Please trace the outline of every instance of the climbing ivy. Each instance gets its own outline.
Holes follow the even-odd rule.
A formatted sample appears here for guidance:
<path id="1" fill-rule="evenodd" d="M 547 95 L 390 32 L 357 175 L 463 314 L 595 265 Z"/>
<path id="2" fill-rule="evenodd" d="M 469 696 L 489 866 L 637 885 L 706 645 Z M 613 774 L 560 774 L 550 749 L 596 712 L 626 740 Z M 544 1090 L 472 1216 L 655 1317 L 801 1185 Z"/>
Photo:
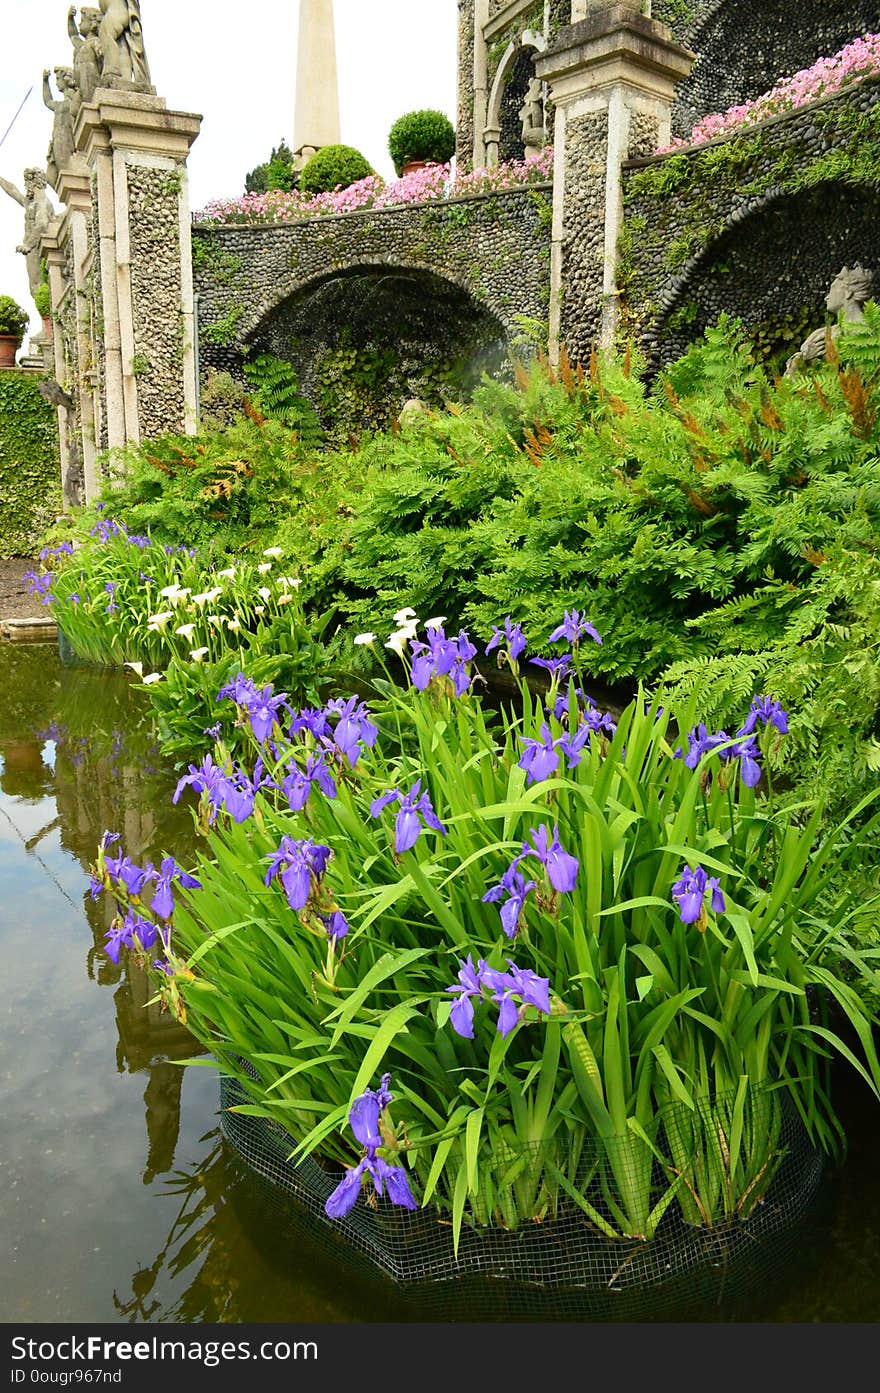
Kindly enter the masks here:
<path id="1" fill-rule="evenodd" d="M 40 394 L 36 376 L 18 370 L 0 371 L 0 557 L 31 556 L 41 535 L 60 510 L 60 473 L 56 424 L 53 411 Z"/>

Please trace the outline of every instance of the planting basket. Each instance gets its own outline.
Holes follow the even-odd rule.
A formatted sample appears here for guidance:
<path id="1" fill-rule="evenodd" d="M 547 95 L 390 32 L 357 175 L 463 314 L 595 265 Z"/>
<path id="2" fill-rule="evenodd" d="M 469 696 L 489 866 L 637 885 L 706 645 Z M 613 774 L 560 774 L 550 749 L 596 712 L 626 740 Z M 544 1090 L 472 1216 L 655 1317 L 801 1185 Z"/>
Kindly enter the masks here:
<path id="1" fill-rule="evenodd" d="M 733 1216 L 710 1227 L 687 1222 L 673 1200 L 651 1239 L 610 1240 L 565 1193 L 553 1213 L 510 1229 L 497 1224 L 463 1224 L 456 1255 L 450 1218 L 433 1208 L 409 1211 L 362 1191 L 355 1208 L 342 1220 L 328 1220 L 323 1206 L 341 1178 L 342 1170 L 327 1171 L 312 1155 L 294 1164 L 288 1159 L 295 1143 L 280 1123 L 228 1110 L 255 1101 L 235 1078 L 221 1077 L 221 1128 L 224 1138 L 261 1181 L 264 1193 L 295 1241 L 298 1231 L 317 1241 L 341 1264 L 368 1278 L 381 1278 L 415 1314 L 444 1319 L 563 1320 L 639 1320 L 691 1318 L 745 1301 L 753 1304 L 791 1266 L 821 1190 L 822 1160 L 786 1095 L 771 1095 L 778 1135 L 772 1181 L 758 1200 L 754 1189 L 747 1201 L 748 1217 Z M 612 1161 L 585 1150 L 574 1179 L 575 1186 L 602 1208 L 600 1174 Z M 525 1157 L 480 1156 L 496 1179 L 512 1167 L 521 1175 L 547 1167 L 548 1157 L 537 1147 Z"/>

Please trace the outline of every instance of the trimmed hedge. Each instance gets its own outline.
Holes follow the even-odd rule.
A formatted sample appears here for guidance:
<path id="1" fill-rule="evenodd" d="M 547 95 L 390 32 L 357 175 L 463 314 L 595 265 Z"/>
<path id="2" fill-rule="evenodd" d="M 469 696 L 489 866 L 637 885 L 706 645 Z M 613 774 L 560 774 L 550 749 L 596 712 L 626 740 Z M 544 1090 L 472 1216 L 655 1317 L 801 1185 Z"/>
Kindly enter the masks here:
<path id="1" fill-rule="evenodd" d="M 55 412 L 39 393 L 37 376 L 20 370 L 0 371 L 0 557 L 32 556 L 44 531 L 54 520 L 61 507 L 59 450 Z"/>
<path id="2" fill-rule="evenodd" d="M 345 188 L 375 173 L 372 167 L 360 151 L 350 146 L 338 144 L 323 147 L 307 161 L 300 174 L 300 190 L 305 193 L 314 194 L 333 191 L 337 188 Z"/>

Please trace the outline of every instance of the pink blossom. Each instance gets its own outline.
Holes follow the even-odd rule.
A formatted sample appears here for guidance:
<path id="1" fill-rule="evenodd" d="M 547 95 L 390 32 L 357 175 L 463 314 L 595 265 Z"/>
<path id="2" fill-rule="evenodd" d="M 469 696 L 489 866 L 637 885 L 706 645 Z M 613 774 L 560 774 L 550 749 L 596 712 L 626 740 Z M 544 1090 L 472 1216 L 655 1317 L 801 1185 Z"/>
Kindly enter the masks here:
<path id="1" fill-rule="evenodd" d="M 490 168 L 481 168 L 453 177 L 450 164 L 432 164 L 388 183 L 377 175 L 371 175 L 346 188 L 315 195 L 277 190 L 266 193 L 253 193 L 235 198 L 212 200 L 194 216 L 197 223 L 286 224 L 317 217 L 338 215 L 353 212 L 443 201 L 483 193 L 513 189 L 551 180 L 553 176 L 553 149 L 549 146 L 520 160 L 506 162 Z"/>
<path id="2" fill-rule="evenodd" d="M 830 57 L 819 58 L 809 69 L 804 69 L 781 81 L 769 91 L 748 102 L 731 107 L 723 113 L 713 113 L 702 118 L 686 138 L 678 138 L 654 152 L 659 154 L 703 143 L 743 127 L 798 108 L 833 94 L 855 81 L 880 72 L 880 34 L 870 33 L 854 40 Z"/>

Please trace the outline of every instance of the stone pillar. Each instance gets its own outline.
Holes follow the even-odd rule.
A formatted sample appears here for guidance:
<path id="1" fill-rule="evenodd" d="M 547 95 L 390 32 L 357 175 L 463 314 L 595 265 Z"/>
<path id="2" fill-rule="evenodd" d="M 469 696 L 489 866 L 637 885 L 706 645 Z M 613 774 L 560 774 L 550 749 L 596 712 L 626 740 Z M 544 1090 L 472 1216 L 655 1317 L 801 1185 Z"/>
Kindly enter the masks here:
<path id="1" fill-rule="evenodd" d="M 297 59 L 296 102 L 293 151 L 295 168 L 301 168 L 311 154 L 323 146 L 340 143 L 340 124 L 333 0 L 300 0 Z"/>
<path id="2" fill-rule="evenodd" d="M 90 170 L 88 220 L 91 227 L 91 259 L 87 268 L 93 307 L 90 329 L 100 403 L 93 414 L 98 423 L 97 449 L 119 447 L 165 431 L 194 433 L 197 427 L 191 226 L 186 159 L 200 128 L 201 116 L 168 110 L 164 100 L 141 90 L 98 88 L 92 103 L 82 106 L 76 126 L 77 145 Z"/>
<path id="3" fill-rule="evenodd" d="M 66 207 L 58 233 L 58 240 L 64 252 L 64 273 L 70 277 L 69 300 L 66 310 L 69 349 L 62 344 L 60 350 L 67 360 L 65 377 L 72 378 L 71 386 L 76 404 L 75 419 L 69 426 L 77 431 L 77 440 L 70 442 L 70 472 L 72 476 L 74 454 L 78 455 L 84 499 L 89 502 L 98 490 L 97 454 L 100 435 L 100 401 L 94 299 L 91 293 L 91 279 L 95 256 L 92 237 L 92 187 L 88 167 L 83 163 L 59 171 L 57 190 Z M 56 369 L 57 380 L 63 380 Z"/>
<path id="4" fill-rule="evenodd" d="M 54 377 L 60 391 L 67 399 L 56 403 L 63 506 L 69 508 L 85 502 L 77 424 L 78 408 L 75 379 L 78 375 L 76 362 L 70 361 L 75 352 L 68 319 L 76 310 L 76 295 L 70 270 L 72 253 L 68 229 L 64 229 L 65 217 L 60 217 L 51 224 L 41 243 L 41 253 L 47 264 L 51 302 L 55 319 L 53 335 Z"/>
<path id="5" fill-rule="evenodd" d="M 592 0 L 575 0 L 572 11 L 588 15 L 560 32 L 555 47 L 536 57 L 536 74 L 548 84 L 555 113 L 555 150 L 551 271 L 550 352 L 555 361 L 563 342 L 572 361 L 587 362 L 592 346 L 612 343 L 617 323 L 617 257 L 623 218 L 621 167 L 626 159 L 650 153 L 670 138 L 672 105 L 676 87 L 690 72 L 696 55 L 674 43 L 667 27 L 643 15 L 639 3 L 615 3 L 596 6 Z"/>

